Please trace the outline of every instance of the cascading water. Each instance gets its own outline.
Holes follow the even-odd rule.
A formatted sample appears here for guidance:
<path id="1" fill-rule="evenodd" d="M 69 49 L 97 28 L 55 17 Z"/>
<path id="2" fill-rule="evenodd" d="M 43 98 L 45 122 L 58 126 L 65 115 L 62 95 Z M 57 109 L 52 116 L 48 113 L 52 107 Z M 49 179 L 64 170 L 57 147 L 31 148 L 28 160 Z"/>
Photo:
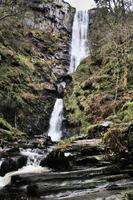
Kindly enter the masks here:
<path id="1" fill-rule="evenodd" d="M 48 136 L 50 136 L 52 141 L 56 141 L 55 142 L 60 140 L 62 136 L 62 131 L 61 131 L 63 116 L 63 99 L 56 99 L 56 100 L 53 111 L 51 115 L 50 123 L 50 127 L 48 132 Z"/>
<path id="2" fill-rule="evenodd" d="M 87 42 L 88 40 L 88 29 L 89 17 L 88 10 L 82 9 L 84 10 L 76 10 L 76 12 L 74 18 L 72 33 L 71 50 L 71 57 L 70 64 L 68 72 L 70 74 L 74 72 L 77 68 L 81 61 L 89 54 L 89 50 Z M 63 99 L 56 99 L 56 100 L 53 111 L 52 112 L 50 120 L 50 128 L 49 126 L 48 136 L 50 136 L 52 141 L 56 141 L 55 142 L 60 140 L 62 136 L 62 130 L 61 130 L 63 118 Z"/>
<path id="3" fill-rule="evenodd" d="M 4 177 L 0 177 L 0 189 L 9 184 L 11 181 L 12 176 L 23 174 L 32 173 L 41 173 L 51 171 L 48 168 L 39 166 L 42 156 L 43 158 L 44 156 L 45 155 L 41 155 L 36 152 L 36 150 L 27 149 L 27 150 L 20 149 L 21 156 L 22 155 L 26 156 L 28 157 L 27 164 L 26 166 L 20 169 L 18 169 L 18 171 L 11 172 L 7 173 Z"/>
<path id="4" fill-rule="evenodd" d="M 76 10 L 75 16 L 74 18 L 72 34 L 71 51 L 71 59 L 69 69 L 69 73 L 73 73 L 77 68 L 81 61 L 89 54 L 89 50 L 87 42 L 88 40 L 88 29 L 89 17 L 88 10 Z"/>

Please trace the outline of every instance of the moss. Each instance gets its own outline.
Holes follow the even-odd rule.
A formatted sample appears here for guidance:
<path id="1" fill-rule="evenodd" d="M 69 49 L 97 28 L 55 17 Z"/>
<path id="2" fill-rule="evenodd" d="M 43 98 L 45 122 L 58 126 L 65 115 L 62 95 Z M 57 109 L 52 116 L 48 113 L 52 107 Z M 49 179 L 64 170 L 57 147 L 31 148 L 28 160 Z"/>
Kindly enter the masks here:
<path id="1" fill-rule="evenodd" d="M 17 129 L 13 128 L 11 124 L 7 122 L 4 118 L 0 117 L 0 147 L 2 144 L 2 146 L 6 143 L 10 142 L 17 141 L 20 139 L 21 140 L 25 140 L 26 138 L 26 134 L 22 132 Z"/>
<path id="2" fill-rule="evenodd" d="M 0 128 L 3 129 L 10 131 L 12 130 L 12 126 L 4 119 L 1 117 L 0 118 Z"/>
<path id="3" fill-rule="evenodd" d="M 68 138 L 66 138 L 63 140 L 62 140 L 57 144 L 56 149 L 61 150 L 66 150 L 67 148 L 67 151 L 70 147 L 70 150 L 72 146 L 74 141 L 78 140 L 89 139 L 87 138 L 92 138 L 92 135 L 97 134 L 96 129 L 97 131 L 98 124 L 94 125 L 89 125 L 87 128 L 87 132 L 85 131 L 84 133 L 84 131 L 80 134 L 79 135 L 77 134 Z"/>
<path id="4" fill-rule="evenodd" d="M 124 122 L 132 122 L 133 120 L 133 102 L 131 101 L 127 102 L 126 102 L 122 108 L 122 110 L 121 110 L 119 115 L 121 120 Z"/>
<path id="5" fill-rule="evenodd" d="M 124 200 L 133 200 L 133 192 L 131 191 L 132 192 L 127 192 L 127 194 L 125 196 Z"/>
<path id="6" fill-rule="evenodd" d="M 56 64 L 56 62 L 53 56 L 50 56 L 60 47 L 56 45 L 60 41 L 64 41 L 57 35 L 53 35 L 50 33 L 37 29 L 32 29 L 29 27 L 23 26 L 19 20 L 16 20 L 14 24 L 9 20 L 8 28 L 1 25 L 0 26 L 0 41 L 0 99 L 1 103 L 0 108 L 0 113 L 14 127 L 15 120 L 19 129 L 25 132 L 31 132 L 32 129 L 34 134 L 37 132 L 43 133 L 47 128 L 50 115 L 55 96 L 55 89 L 54 85 L 57 80 L 55 76 L 52 72 L 53 63 Z"/>
<path id="7" fill-rule="evenodd" d="M 20 64 L 20 65 L 25 66 L 31 69 L 32 70 L 36 69 L 34 67 L 34 66 L 30 60 L 29 57 L 26 56 L 21 54 L 18 54 L 17 58 Z"/>
<path id="8" fill-rule="evenodd" d="M 125 64 L 122 58 L 118 63 L 118 59 L 115 57 L 105 57 L 105 58 L 101 56 L 101 61 L 97 60 L 94 55 L 84 60 L 79 66 L 77 70 L 73 75 L 73 82 L 71 85 L 71 89 L 68 90 L 65 101 L 68 109 L 68 114 L 67 114 L 69 121 L 75 124 L 75 126 L 78 125 L 78 129 L 80 133 L 87 132 L 90 124 L 98 123 L 101 121 L 107 120 L 110 116 L 117 115 L 117 119 L 126 122 L 131 122 L 133 119 L 133 112 L 131 102 L 129 106 L 127 103 L 128 101 L 132 101 L 132 80 L 131 76 L 132 72 L 131 66 L 128 70 L 128 83 L 125 89 L 123 85 L 123 80 L 124 68 Z M 131 62 L 127 63 L 132 66 Z M 123 107 L 124 103 L 127 106 Z"/>

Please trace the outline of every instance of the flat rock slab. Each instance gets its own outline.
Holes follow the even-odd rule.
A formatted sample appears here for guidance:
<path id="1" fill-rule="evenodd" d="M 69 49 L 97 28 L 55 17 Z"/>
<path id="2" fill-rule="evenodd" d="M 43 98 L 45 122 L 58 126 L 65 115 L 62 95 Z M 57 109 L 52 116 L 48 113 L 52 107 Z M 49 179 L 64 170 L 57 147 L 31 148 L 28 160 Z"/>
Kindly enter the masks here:
<path id="1" fill-rule="evenodd" d="M 80 140 L 74 141 L 73 145 L 79 146 L 83 146 L 96 147 L 102 144 L 102 139 L 86 139 L 84 140 Z"/>

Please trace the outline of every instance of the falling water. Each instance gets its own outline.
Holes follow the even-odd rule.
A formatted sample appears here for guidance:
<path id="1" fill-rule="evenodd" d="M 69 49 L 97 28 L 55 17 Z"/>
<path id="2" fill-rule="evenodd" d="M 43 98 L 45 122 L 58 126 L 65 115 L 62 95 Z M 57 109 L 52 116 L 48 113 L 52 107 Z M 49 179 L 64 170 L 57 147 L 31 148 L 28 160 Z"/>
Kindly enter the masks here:
<path id="1" fill-rule="evenodd" d="M 84 10 L 77 10 L 74 17 L 73 28 L 72 33 L 71 52 L 71 59 L 68 74 L 73 73 L 77 68 L 77 67 L 84 58 L 87 57 L 88 53 L 89 53 L 89 49 L 87 44 L 88 40 L 88 29 L 89 17 L 88 10 Z M 52 141 L 58 141 L 61 139 L 62 135 L 62 129 L 61 131 L 63 116 L 63 99 L 56 99 L 56 100 L 53 111 L 51 115 L 50 122 L 50 127 L 48 132 L 48 136 L 50 136 Z"/>
<path id="2" fill-rule="evenodd" d="M 71 59 L 69 69 L 69 73 L 73 73 L 77 68 L 81 61 L 87 56 L 89 52 L 88 43 L 88 29 L 89 17 L 88 10 L 77 10 L 75 14 L 73 25 L 72 35 L 71 50 Z"/>
<path id="3" fill-rule="evenodd" d="M 50 136 L 52 141 L 56 141 L 55 142 L 60 140 L 62 136 L 61 125 L 62 127 L 63 113 L 63 99 L 56 99 L 56 100 L 53 111 L 51 116 L 50 123 L 50 127 L 48 132 L 48 136 Z"/>

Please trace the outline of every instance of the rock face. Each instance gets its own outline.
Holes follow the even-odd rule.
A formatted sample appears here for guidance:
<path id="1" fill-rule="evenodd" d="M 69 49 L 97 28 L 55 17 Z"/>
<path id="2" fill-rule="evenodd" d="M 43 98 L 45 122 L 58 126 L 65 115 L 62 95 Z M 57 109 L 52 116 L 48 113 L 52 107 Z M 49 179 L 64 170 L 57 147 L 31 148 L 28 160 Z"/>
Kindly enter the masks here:
<path id="1" fill-rule="evenodd" d="M 14 158 L 9 158 L 5 159 L 1 165 L 0 170 L 0 176 L 3 176 L 7 173 L 13 171 L 15 171 L 21 168 L 26 165 L 27 161 L 27 158 L 24 156 L 18 156 L 20 157 L 16 157 L 13 159 Z"/>
<path id="2" fill-rule="evenodd" d="M 46 1 L 35 1 L 31 0 L 24 19 L 18 19 L 10 18 L 11 22 L 6 29 L 1 23 L 0 28 L 0 94 L 1 92 L 0 99 L 1 103 L 0 108 L 0 116 L 1 116 L 14 127 L 19 129 L 22 131 L 28 133 L 31 137 L 35 134 L 41 134 L 47 131 L 50 117 L 55 99 L 58 95 L 57 88 L 58 79 L 66 74 L 67 68 L 69 61 L 69 44 L 71 37 L 71 30 L 73 18 L 75 10 L 69 6 L 69 4 L 57 0 L 53 1 L 48 0 Z"/>
<path id="3" fill-rule="evenodd" d="M 26 23 L 33 27 L 38 28 L 43 30 L 46 29 L 52 33 L 67 33 L 65 32 L 71 33 L 72 26 L 73 16 L 75 10 L 68 4 L 64 2 L 61 0 L 55 0 L 53 1 L 49 0 L 45 1 L 45 2 L 41 0 L 42 1 L 31 1 L 30 8 L 31 6 L 31 12 L 30 10 L 27 14 L 27 17 L 29 14 L 30 18 L 26 19 Z"/>
<path id="4" fill-rule="evenodd" d="M 72 29 L 72 24 L 75 11 L 76 10 L 62 0 L 55 0 L 53 1 L 49 0 L 45 1 L 40 0 L 42 1 L 33 1 L 29 4 L 31 9 L 27 12 L 26 16 L 25 23 L 31 27 L 43 30 L 47 30 L 47 32 L 49 32 L 53 35 L 59 35 L 62 37 L 65 35 L 66 38 L 64 42 L 60 41 L 58 43 L 59 48 L 58 49 L 54 56 L 58 63 L 54 68 L 53 71 L 59 75 L 63 75 L 66 68 L 66 71 L 69 63 L 69 47 Z"/>

